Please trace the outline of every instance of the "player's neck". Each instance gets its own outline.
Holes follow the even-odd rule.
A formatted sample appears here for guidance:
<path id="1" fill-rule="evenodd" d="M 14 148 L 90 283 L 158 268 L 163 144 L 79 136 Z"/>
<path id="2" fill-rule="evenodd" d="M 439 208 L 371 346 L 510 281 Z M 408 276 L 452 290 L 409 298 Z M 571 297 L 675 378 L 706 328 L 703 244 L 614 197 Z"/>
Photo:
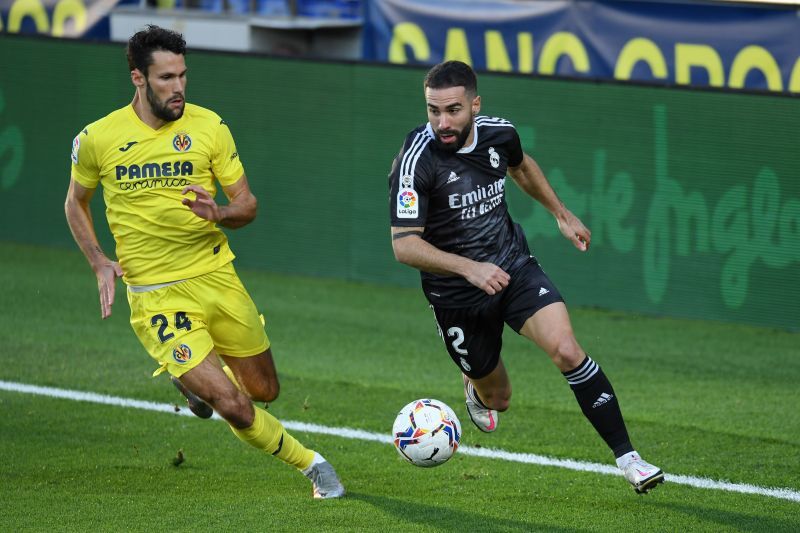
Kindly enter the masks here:
<path id="1" fill-rule="evenodd" d="M 155 116 L 152 112 L 146 100 L 141 98 L 140 98 L 138 89 L 135 93 L 131 104 L 135 113 L 142 122 L 154 130 L 157 130 L 166 124 L 166 121 Z"/>
<path id="2" fill-rule="evenodd" d="M 470 126 L 469 125 L 470 131 L 470 132 L 467 137 L 462 148 L 464 147 L 468 147 L 472 146 L 473 143 L 475 138 L 476 131 L 476 127 L 474 122 L 474 120 Z"/>

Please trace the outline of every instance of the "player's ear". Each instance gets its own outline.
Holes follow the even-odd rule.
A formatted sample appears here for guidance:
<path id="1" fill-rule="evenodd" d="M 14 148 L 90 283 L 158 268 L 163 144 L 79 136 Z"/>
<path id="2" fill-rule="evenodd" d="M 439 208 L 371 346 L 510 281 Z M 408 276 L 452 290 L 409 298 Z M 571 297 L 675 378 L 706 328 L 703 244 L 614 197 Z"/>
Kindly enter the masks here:
<path id="1" fill-rule="evenodd" d="M 473 116 L 477 115 L 480 111 L 481 105 L 481 97 L 478 95 L 473 99 L 471 107 L 472 112 Z"/>
<path id="2" fill-rule="evenodd" d="M 146 83 L 146 79 L 143 73 L 139 69 L 135 69 L 131 71 L 131 79 L 134 86 L 139 87 L 144 87 Z"/>

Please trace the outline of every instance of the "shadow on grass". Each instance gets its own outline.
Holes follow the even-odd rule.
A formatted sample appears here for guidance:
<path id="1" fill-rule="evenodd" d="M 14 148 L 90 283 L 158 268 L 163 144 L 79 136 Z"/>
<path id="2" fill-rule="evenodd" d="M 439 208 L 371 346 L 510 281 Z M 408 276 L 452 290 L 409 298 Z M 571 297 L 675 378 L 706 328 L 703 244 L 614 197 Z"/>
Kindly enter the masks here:
<path id="1" fill-rule="evenodd" d="M 481 513 L 443 507 L 441 499 L 429 505 L 422 503 L 368 494 L 348 492 L 347 498 L 361 501 L 374 507 L 389 515 L 395 515 L 398 527 L 404 523 L 419 530 L 428 531 L 432 530 L 459 533 L 478 530 L 487 532 L 502 531 L 525 531 L 570 532 L 581 531 L 573 527 L 561 527 L 528 521 L 492 517 Z"/>
<path id="2" fill-rule="evenodd" d="M 755 509 L 749 513 L 724 510 L 674 503 L 657 503 L 656 506 L 699 519 L 707 523 L 711 522 L 720 526 L 727 526 L 739 531 L 790 532 L 796 532 L 800 530 L 800 521 L 786 520 L 771 517 L 765 512 L 759 513 Z"/>

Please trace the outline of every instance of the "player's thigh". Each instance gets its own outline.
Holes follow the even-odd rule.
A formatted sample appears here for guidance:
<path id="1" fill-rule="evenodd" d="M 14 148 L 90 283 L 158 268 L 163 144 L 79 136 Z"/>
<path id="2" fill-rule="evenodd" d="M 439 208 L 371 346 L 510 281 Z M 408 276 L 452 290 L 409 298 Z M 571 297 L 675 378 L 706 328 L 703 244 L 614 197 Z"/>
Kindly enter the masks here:
<path id="1" fill-rule="evenodd" d="M 185 385 L 193 392 L 202 398 L 213 403 L 215 399 L 224 396 L 233 396 L 235 387 L 230 381 L 222 369 L 221 364 L 216 353 L 213 349 L 208 357 L 191 369 L 185 372 L 180 378 L 181 382 Z"/>
<path id="2" fill-rule="evenodd" d="M 179 378 L 184 385 L 195 394 L 210 404 L 218 414 L 235 427 L 242 429 L 251 426 L 253 422 L 254 412 L 250 399 L 239 391 L 223 371 L 216 352 L 212 350 L 209 355 L 200 363 L 187 371 Z"/>
<path id="3" fill-rule="evenodd" d="M 566 306 L 563 302 L 555 302 L 539 310 L 525 321 L 520 333 L 540 346 L 551 358 L 561 371 L 567 371 L 577 366 L 582 360 L 585 355 L 575 338 Z"/>
<path id="4" fill-rule="evenodd" d="M 206 327 L 207 320 L 203 307 L 192 294 L 186 281 L 152 291 L 142 292 L 133 292 L 129 289 L 127 294 L 131 312 L 130 323 L 136 335 L 148 353 L 160 365 L 153 375 L 167 371 L 174 376 L 179 377 L 202 362 L 214 348 L 214 343 Z"/>
<path id="5" fill-rule="evenodd" d="M 269 348 L 262 353 L 247 357 L 234 357 L 226 355 L 221 355 L 226 364 L 230 367 L 237 381 L 252 398 L 267 402 L 273 401 L 278 397 L 280 386 L 271 350 Z"/>
<path id="6" fill-rule="evenodd" d="M 563 298 L 555 285 L 549 278 L 535 259 L 531 258 L 524 265 L 512 273 L 511 281 L 501 294 L 501 302 L 504 320 L 512 329 L 521 334 L 523 326 L 528 320 L 542 309 L 558 302 L 563 302 Z"/>
<path id="7" fill-rule="evenodd" d="M 498 365 L 502 343 L 503 322 L 501 317 L 490 309 L 464 308 L 451 309 L 432 306 L 436 319 L 439 333 L 451 358 L 470 379 L 479 379 L 484 378 L 492 373 Z"/>
<path id="8" fill-rule="evenodd" d="M 209 318 L 208 328 L 219 354 L 234 357 L 251 357 L 266 352 L 270 343 L 264 328 L 265 324 L 252 299 L 242 284 L 231 263 L 213 273 L 203 290 L 201 297 Z"/>

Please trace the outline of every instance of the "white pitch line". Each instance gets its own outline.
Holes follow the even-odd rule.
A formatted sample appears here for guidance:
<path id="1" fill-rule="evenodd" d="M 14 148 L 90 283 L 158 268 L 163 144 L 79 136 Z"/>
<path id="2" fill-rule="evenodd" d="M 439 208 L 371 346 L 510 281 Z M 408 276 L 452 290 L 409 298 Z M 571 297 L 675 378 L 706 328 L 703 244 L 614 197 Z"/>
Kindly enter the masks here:
<path id="1" fill-rule="evenodd" d="M 25 384 L 0 380 L 0 390 L 57 398 L 167 413 L 184 416 L 194 416 L 187 408 L 176 412 L 174 404 L 164 404 L 86 392 Z M 572 470 L 610 475 L 622 475 L 618 469 L 609 465 L 566 459 L 560 459 L 533 454 L 510 452 L 497 449 L 460 446 L 459 453 L 471 456 L 544 466 L 552 466 Z M 798 502 L 800 502 L 800 491 L 784 488 L 770 488 L 753 485 L 726 482 L 697 477 L 672 474 L 666 474 L 666 479 L 672 483 L 700 488 L 758 495 Z M 391 444 L 392 440 L 389 435 L 350 428 L 332 427 L 296 421 L 281 421 L 287 429 L 303 432 L 329 435 L 345 438 Z M 220 419 L 215 413 L 213 418 Z"/>

